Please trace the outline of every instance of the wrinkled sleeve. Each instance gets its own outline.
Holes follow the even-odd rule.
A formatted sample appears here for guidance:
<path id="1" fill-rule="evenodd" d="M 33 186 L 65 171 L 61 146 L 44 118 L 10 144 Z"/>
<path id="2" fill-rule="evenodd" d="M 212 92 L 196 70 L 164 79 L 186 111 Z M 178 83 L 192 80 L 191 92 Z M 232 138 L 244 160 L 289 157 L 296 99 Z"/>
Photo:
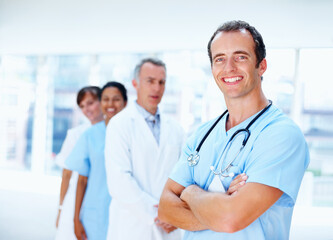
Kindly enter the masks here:
<path id="1" fill-rule="evenodd" d="M 119 203 L 126 208 L 131 210 L 133 216 L 152 225 L 156 216 L 156 209 L 153 205 L 158 204 L 158 199 L 156 199 L 142 189 L 136 180 L 133 176 L 131 153 L 131 140 L 128 127 L 122 123 L 116 118 L 111 119 L 107 127 L 105 145 L 105 164 L 107 179 L 107 183 L 110 195 Z"/>
<path id="2" fill-rule="evenodd" d="M 89 151 L 88 138 L 88 132 L 83 133 L 75 145 L 72 151 L 65 161 L 65 164 L 68 169 L 78 172 L 80 175 L 89 177 L 90 167 Z"/>
<path id="3" fill-rule="evenodd" d="M 309 155 L 308 148 L 303 135 L 299 128 L 291 123 L 288 123 L 283 125 L 275 125 L 266 127 L 258 136 L 254 143 L 253 148 L 249 156 L 245 171 L 248 176 L 247 182 L 254 182 L 263 184 L 280 189 L 284 193 L 277 203 L 279 205 L 287 207 L 291 207 L 295 204 L 299 188 L 304 174 L 309 162 Z"/>

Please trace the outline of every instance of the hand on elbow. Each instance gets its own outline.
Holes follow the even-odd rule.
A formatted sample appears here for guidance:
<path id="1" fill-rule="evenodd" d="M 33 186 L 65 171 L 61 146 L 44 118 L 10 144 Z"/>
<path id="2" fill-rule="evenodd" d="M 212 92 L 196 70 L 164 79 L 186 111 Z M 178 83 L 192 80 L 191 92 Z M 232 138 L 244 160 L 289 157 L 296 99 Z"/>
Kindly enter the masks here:
<path id="1" fill-rule="evenodd" d="M 180 196 L 180 199 L 185 202 L 188 203 L 191 197 L 192 193 L 194 193 L 197 189 L 201 189 L 196 185 L 189 185 L 189 186 L 185 188 L 182 192 Z"/>

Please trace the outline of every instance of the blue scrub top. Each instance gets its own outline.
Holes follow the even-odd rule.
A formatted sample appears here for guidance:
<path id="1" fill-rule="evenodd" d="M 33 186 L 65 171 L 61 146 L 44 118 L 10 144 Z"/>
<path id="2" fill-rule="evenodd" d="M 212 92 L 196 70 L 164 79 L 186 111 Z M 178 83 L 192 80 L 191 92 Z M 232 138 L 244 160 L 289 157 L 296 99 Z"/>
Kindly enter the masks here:
<path id="1" fill-rule="evenodd" d="M 104 152 L 106 127 L 104 120 L 92 126 L 86 131 L 82 135 L 75 146 L 72 152 L 66 160 L 66 166 L 70 169 L 78 172 L 80 175 L 89 177 L 88 178 L 87 186 L 81 209 L 80 218 L 85 229 L 89 240 L 97 239 L 96 240 L 106 239 L 108 224 L 108 219 L 109 207 L 111 200 L 111 198 L 108 192 L 106 177 Z"/>
<path id="2" fill-rule="evenodd" d="M 280 199 L 262 215 L 256 220 L 244 229 L 235 233 L 223 233 L 207 230 L 194 232 L 186 231 L 183 239 L 211 239 L 235 239 L 240 240 L 245 239 L 262 240 L 266 239 L 275 240 L 289 239 L 289 234 L 292 212 L 303 176 L 309 162 L 309 155 L 308 148 L 303 135 L 298 127 L 273 104 L 260 118 L 256 120 L 250 128 L 251 135 L 245 147 L 233 162 L 230 171 L 236 175 L 232 178 L 224 178 L 223 185 L 226 191 L 234 177 L 245 172 L 248 176 L 247 182 L 256 182 L 277 188 L 284 192 Z M 216 120 L 215 119 L 204 124 L 189 138 L 184 148 L 180 159 L 170 176 L 170 178 L 185 187 L 195 184 L 207 191 L 215 175 L 210 170 L 211 165 L 218 171 L 225 168 L 230 161 L 234 159 L 241 146 L 244 136 L 240 134 L 230 143 L 230 138 L 237 130 L 245 128 L 248 124 L 258 113 L 226 132 L 225 130 L 226 122 L 226 115 L 222 118 L 203 144 L 199 152 L 200 160 L 196 166 L 190 167 L 187 160 L 188 156 L 193 153 L 206 133 Z"/>

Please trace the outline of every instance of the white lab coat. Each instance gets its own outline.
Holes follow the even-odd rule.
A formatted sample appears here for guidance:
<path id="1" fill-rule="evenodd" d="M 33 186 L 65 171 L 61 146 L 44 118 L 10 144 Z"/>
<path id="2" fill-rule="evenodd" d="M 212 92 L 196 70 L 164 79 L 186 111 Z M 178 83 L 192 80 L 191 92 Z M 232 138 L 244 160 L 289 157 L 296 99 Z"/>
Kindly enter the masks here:
<path id="1" fill-rule="evenodd" d="M 73 170 L 67 191 L 62 204 L 62 209 L 60 215 L 58 226 L 56 233 L 55 240 L 77 240 L 74 232 L 74 221 L 73 223 L 75 206 L 76 189 L 78 177 L 78 173 Z M 67 131 L 67 135 L 64 141 L 60 152 L 56 157 L 56 164 L 62 168 L 66 168 L 65 161 L 69 156 L 78 140 L 85 130 L 86 131 L 92 124 L 83 124 L 78 126 Z"/>
<path id="2" fill-rule="evenodd" d="M 182 128 L 174 121 L 161 114 L 160 119 L 160 144 L 159 147 L 151 131 L 142 115 L 138 111 L 136 107 L 133 103 L 124 110 L 111 119 L 107 127 L 105 150 L 105 159 L 108 187 L 112 200 L 110 206 L 108 235 L 107 239 L 114 240 L 131 240 L 135 239 L 154 240 L 180 239 L 180 231 L 177 230 L 169 234 L 164 233 L 154 222 L 154 219 L 157 215 L 157 209 L 153 206 L 159 203 L 159 199 L 169 175 L 180 155 L 184 136 Z"/>

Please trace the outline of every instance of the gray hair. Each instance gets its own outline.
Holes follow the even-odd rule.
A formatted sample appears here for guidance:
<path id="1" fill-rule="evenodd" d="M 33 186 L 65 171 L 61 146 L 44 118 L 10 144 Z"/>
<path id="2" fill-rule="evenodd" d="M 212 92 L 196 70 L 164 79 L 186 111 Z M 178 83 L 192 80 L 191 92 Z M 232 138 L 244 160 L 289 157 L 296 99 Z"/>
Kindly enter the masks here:
<path id="1" fill-rule="evenodd" d="M 164 62 L 158 59 L 154 58 L 144 58 L 146 59 L 142 59 L 136 66 L 134 70 L 134 77 L 137 81 L 141 80 L 139 78 L 139 76 L 142 66 L 146 63 L 152 63 L 154 65 L 163 67 L 165 70 L 166 72 L 166 66 Z"/>

